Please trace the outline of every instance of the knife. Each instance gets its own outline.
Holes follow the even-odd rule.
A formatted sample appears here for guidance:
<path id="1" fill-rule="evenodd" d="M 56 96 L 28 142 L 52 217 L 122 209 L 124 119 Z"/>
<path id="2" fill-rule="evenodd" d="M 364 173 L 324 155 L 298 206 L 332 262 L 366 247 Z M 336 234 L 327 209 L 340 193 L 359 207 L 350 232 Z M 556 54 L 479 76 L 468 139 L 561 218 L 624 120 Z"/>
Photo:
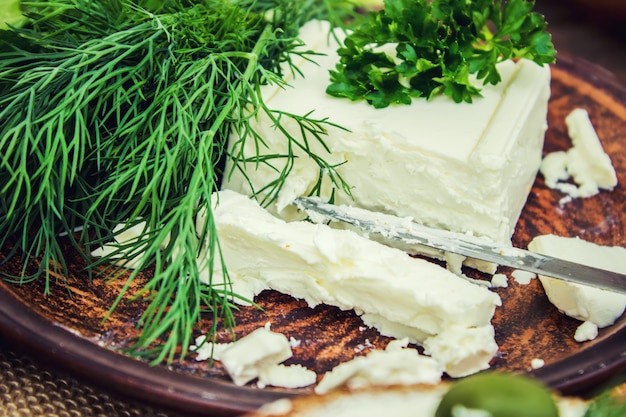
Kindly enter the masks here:
<path id="1" fill-rule="evenodd" d="M 489 239 L 425 226 L 414 222 L 410 219 L 367 210 L 351 206 L 339 206 L 327 203 L 316 197 L 297 197 L 294 202 L 297 207 L 308 214 L 312 221 L 319 223 L 330 220 L 348 223 L 369 234 L 377 234 L 387 239 L 398 240 L 411 245 L 422 245 L 443 251 L 457 254 L 571 282 L 626 294 L 626 275 L 565 260 L 509 246 L 499 244 Z"/>

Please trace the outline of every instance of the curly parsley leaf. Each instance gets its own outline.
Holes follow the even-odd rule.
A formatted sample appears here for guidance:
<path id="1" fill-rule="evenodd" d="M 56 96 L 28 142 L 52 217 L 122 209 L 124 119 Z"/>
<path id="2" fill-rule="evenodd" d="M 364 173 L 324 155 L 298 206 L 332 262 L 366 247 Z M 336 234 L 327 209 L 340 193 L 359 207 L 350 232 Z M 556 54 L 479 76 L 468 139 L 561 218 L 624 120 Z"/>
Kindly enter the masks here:
<path id="1" fill-rule="evenodd" d="M 414 97 L 430 98 L 442 94 L 450 97 L 456 102 L 472 102 L 472 97 L 480 95 L 480 89 L 471 78 L 482 80 L 482 84 L 497 84 L 501 79 L 496 65 L 504 60 L 523 58 L 530 59 L 540 65 L 554 62 L 556 53 L 543 16 L 532 10 L 535 2 L 523 0 L 498 1 L 488 0 L 467 1 L 463 0 L 385 0 L 384 9 L 369 13 L 364 22 L 345 38 L 344 45 L 338 51 L 340 58 L 335 70 L 330 71 L 331 82 L 326 91 L 332 96 L 348 98 L 353 101 L 363 99 L 377 108 L 387 107 L 391 104 L 410 104 Z"/>

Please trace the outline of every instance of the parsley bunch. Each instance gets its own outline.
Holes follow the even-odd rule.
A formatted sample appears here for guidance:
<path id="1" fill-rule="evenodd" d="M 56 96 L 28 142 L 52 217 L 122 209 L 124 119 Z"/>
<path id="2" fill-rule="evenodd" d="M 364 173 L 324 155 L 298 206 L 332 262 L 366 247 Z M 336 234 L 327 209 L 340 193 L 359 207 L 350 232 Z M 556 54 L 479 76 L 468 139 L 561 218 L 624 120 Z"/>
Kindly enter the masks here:
<path id="1" fill-rule="evenodd" d="M 527 58 L 541 65 L 554 62 L 556 52 L 546 29 L 547 25 L 542 15 L 532 11 L 535 2 L 523 0 L 498 1 L 488 0 L 385 0 L 383 10 L 370 13 L 364 23 L 346 37 L 343 47 L 338 50 L 340 61 L 331 75 L 331 83 L 326 90 L 328 94 L 353 100 L 363 99 L 379 109 L 394 103 L 409 104 L 414 96 L 430 99 L 439 93 L 449 96 L 456 102 L 472 102 L 472 97 L 480 94 L 480 88 L 473 84 L 470 75 L 486 84 L 496 84 L 502 79 L 495 65 L 507 59 Z M 395 46 L 395 57 L 385 52 Z"/>

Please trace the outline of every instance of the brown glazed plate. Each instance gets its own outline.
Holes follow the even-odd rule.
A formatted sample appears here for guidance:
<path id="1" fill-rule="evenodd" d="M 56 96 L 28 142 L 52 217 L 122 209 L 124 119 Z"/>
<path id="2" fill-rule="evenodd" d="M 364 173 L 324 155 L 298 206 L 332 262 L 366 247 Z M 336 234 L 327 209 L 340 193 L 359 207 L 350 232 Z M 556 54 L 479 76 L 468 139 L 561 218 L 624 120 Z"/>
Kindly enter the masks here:
<path id="1" fill-rule="evenodd" d="M 102 321 L 121 286 L 120 282 L 107 283 L 99 277 L 86 278 L 81 260 L 68 249 L 73 272 L 67 277 L 59 277 L 51 284 L 49 296 L 45 296 L 43 281 L 18 286 L 0 282 L 0 336 L 27 351 L 52 363 L 86 381 L 140 401 L 186 414 L 235 415 L 253 411 L 263 404 L 279 398 L 310 393 L 312 388 L 295 390 L 234 386 L 219 363 L 194 361 L 193 355 L 169 365 L 152 366 L 120 352 L 137 333 L 136 324 L 144 306 L 139 302 L 122 303 L 108 320 Z M 593 197 L 560 205 L 561 194 L 546 187 L 541 176 L 537 177 L 514 235 L 514 245 L 525 248 L 533 236 L 551 233 L 563 236 L 577 236 L 600 244 L 626 246 L 626 107 L 626 88 L 604 69 L 571 55 L 560 53 L 553 69 L 552 93 L 549 110 L 545 152 L 570 148 L 564 120 L 570 111 L 578 107 L 587 109 L 601 140 L 617 171 L 619 184 L 613 191 L 604 191 Z M 511 280 L 509 287 L 496 289 L 503 301 L 493 320 L 500 351 L 492 361 L 492 368 L 532 374 L 565 395 L 587 395 L 603 382 L 626 371 L 626 318 L 622 317 L 615 325 L 601 330 L 595 341 L 576 343 L 572 337 L 580 322 L 562 315 L 547 300 L 537 279 L 526 285 L 520 285 Z M 311 309 L 302 301 L 267 290 L 255 300 L 263 309 L 244 308 L 236 314 L 236 336 L 241 337 L 270 321 L 273 330 L 302 341 L 300 346 L 292 348 L 295 356 L 285 363 L 300 363 L 321 375 L 338 364 L 376 348 L 383 349 L 390 340 L 363 325 L 353 312 L 326 306 Z M 17 272 L 21 266 L 11 261 L 0 264 L 3 272 Z M 208 316 L 198 327 L 198 336 L 212 325 Z M 531 366 L 533 358 L 544 359 L 545 366 L 534 371 Z M 230 341 L 228 330 L 218 333 L 218 341 Z"/>

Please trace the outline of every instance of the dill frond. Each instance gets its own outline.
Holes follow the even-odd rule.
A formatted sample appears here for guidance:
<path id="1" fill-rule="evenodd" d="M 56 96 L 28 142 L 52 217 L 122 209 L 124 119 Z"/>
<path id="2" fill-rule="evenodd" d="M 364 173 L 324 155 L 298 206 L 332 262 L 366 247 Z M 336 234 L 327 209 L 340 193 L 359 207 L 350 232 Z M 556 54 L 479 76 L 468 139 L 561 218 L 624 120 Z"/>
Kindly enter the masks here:
<path id="1" fill-rule="evenodd" d="M 208 239 L 206 253 L 210 264 L 222 261 L 212 217 L 211 196 L 219 187 L 227 154 L 227 140 L 232 129 L 246 133 L 262 147 L 262 139 L 249 124 L 249 112 L 266 112 L 280 128 L 283 118 L 293 119 L 301 126 L 304 139 L 288 136 L 289 146 L 305 150 L 320 166 L 320 181 L 327 176 L 339 189 L 347 190 L 347 185 L 323 157 L 310 151 L 309 139 L 323 144 L 326 120 L 314 120 L 305 115 L 279 114 L 266 106 L 258 88 L 263 83 L 282 83 L 282 68 L 290 68 L 291 54 L 300 26 L 313 17 L 328 18 L 337 23 L 355 17 L 348 2 L 296 0 L 248 1 L 57 0 L 21 2 L 30 24 L 1 32 L 0 42 L 0 249 L 11 248 L 9 255 L 39 260 L 38 272 L 5 278 L 18 283 L 63 276 L 68 271 L 59 237 L 64 234 L 95 268 L 106 265 L 110 278 L 119 277 L 127 268 L 113 265 L 114 254 L 94 261 L 89 252 L 116 237 L 115 225 L 124 224 L 126 228 L 145 224 L 144 238 L 125 244 L 118 249 L 139 265 L 126 276 L 126 289 L 145 268 L 154 267 L 154 276 L 145 284 L 140 295 L 150 301 L 141 319 L 141 336 L 133 343 L 132 353 L 146 356 L 155 363 L 173 360 L 181 346 L 184 357 L 201 314 L 208 312 L 232 326 L 233 294 L 229 284 L 201 285 L 197 259 L 201 252 L 198 241 Z M 289 174 L 295 156 L 291 153 L 254 162 L 272 165 L 280 174 L 268 194 L 273 199 Z M 198 236 L 194 217 L 204 209 L 207 227 Z M 237 169 L 245 169 L 246 161 L 236 160 Z M 123 290 L 112 309 L 126 298 Z"/>

